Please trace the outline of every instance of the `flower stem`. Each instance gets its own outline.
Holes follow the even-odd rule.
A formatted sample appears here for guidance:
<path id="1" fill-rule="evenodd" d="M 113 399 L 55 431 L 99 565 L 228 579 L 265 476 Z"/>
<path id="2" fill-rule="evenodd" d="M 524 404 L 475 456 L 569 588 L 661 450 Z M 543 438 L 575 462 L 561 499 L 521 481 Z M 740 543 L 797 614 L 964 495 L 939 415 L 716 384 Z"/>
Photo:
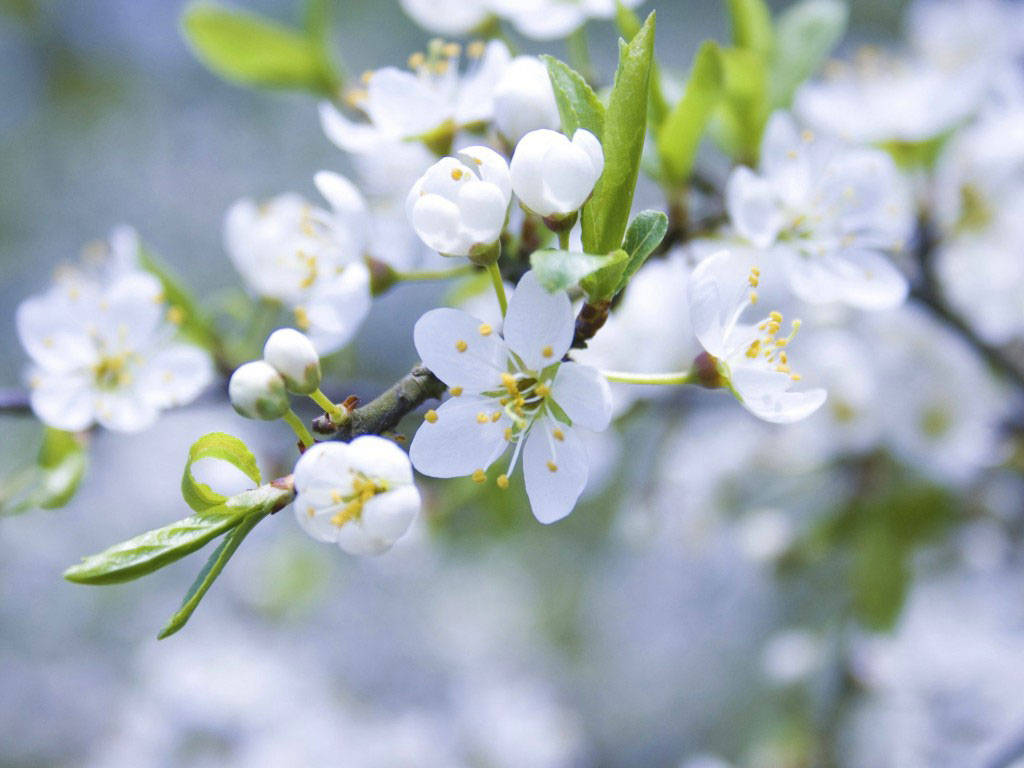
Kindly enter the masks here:
<path id="1" fill-rule="evenodd" d="M 298 438 L 304 450 L 309 448 L 315 443 L 314 439 L 309 431 L 301 420 L 293 410 L 289 409 L 282 417 L 286 423 L 290 426 Z"/>
<path id="2" fill-rule="evenodd" d="M 488 265 L 487 269 L 491 277 L 494 288 L 499 304 L 502 316 L 504 317 L 507 311 L 507 301 L 503 281 L 500 270 L 496 262 Z"/>
<path id="3" fill-rule="evenodd" d="M 696 382 L 696 372 L 691 370 L 677 372 L 665 373 L 638 373 L 614 371 L 601 371 L 602 375 L 609 381 L 613 382 L 642 385 L 654 385 L 673 386 L 690 384 Z"/>
<path id="4" fill-rule="evenodd" d="M 559 246 L 561 250 L 569 250 L 570 234 L 570 230 L 562 230 L 557 233 L 558 236 Z"/>
<path id="5" fill-rule="evenodd" d="M 320 406 L 329 417 L 334 424 L 340 425 L 344 419 L 344 415 L 341 408 L 335 404 L 318 388 L 308 395 L 309 397 Z"/>
<path id="6" fill-rule="evenodd" d="M 476 267 L 470 264 L 446 270 L 435 270 L 403 272 L 395 272 L 395 279 L 398 281 L 426 281 L 443 280 L 471 275 L 475 272 Z"/>

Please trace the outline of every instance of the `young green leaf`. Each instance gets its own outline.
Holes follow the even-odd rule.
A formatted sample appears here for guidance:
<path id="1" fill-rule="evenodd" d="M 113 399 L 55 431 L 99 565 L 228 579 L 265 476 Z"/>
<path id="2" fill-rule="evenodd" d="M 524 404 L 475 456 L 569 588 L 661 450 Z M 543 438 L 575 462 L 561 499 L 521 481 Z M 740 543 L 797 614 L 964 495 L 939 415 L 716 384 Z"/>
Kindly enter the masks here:
<path id="1" fill-rule="evenodd" d="M 771 103 L 773 108 L 784 108 L 789 106 L 796 90 L 802 83 L 816 73 L 844 35 L 849 13 L 846 3 L 841 0 L 804 0 L 785 9 L 779 16 L 776 26 L 776 44 L 772 65 L 771 90 Z"/>
<path id="2" fill-rule="evenodd" d="M 670 111 L 663 90 L 660 69 L 657 59 L 652 59 L 648 116 L 649 122 L 654 126 L 660 126 Z M 616 24 L 623 38 L 629 40 L 633 39 L 642 27 L 642 22 L 636 13 L 630 8 L 624 5 L 621 0 L 616 0 Z"/>
<path id="3" fill-rule="evenodd" d="M 79 486 L 87 467 L 87 451 L 83 436 L 47 427 L 43 430 L 43 440 L 35 464 L 23 468 L 11 476 L 4 478 L 0 492 L 0 515 L 7 516 L 17 515 L 33 509 L 55 509 L 65 506 L 71 499 Z"/>
<path id="4" fill-rule="evenodd" d="M 770 11 L 764 0 L 727 0 L 731 24 L 733 42 L 737 47 L 753 51 L 764 56 L 770 55 L 775 45 L 772 20 Z"/>
<path id="5" fill-rule="evenodd" d="M 586 129 L 601 140 L 604 130 L 605 108 L 584 78 L 565 63 L 549 55 L 542 55 L 541 58 L 546 64 L 554 92 L 561 119 L 563 132 L 570 137 L 580 128 Z"/>
<path id="6" fill-rule="evenodd" d="M 543 287 L 550 292 L 566 290 L 575 285 L 599 270 L 627 260 L 624 252 L 617 251 L 607 255 L 594 255 L 578 252 L 549 249 L 534 251 L 531 257 L 531 267 Z"/>
<path id="7" fill-rule="evenodd" d="M 609 254 L 610 262 L 598 270 L 587 276 L 580 281 L 580 286 L 587 296 L 588 301 L 594 304 L 609 301 L 619 290 L 618 286 L 622 283 L 624 271 L 628 264 L 629 258 L 627 252 L 621 248 Z"/>
<path id="8" fill-rule="evenodd" d="M 634 218 L 626 232 L 623 249 L 628 255 L 624 270 L 616 289 L 615 294 L 624 289 L 629 280 L 640 268 L 655 249 L 660 245 L 668 230 L 668 218 L 666 214 L 660 211 L 648 210 L 640 213 Z"/>
<path id="9" fill-rule="evenodd" d="M 761 137 L 769 115 L 767 96 L 767 73 L 764 59 L 758 53 L 742 48 L 728 48 L 719 50 L 725 84 L 723 94 L 711 126 L 712 134 L 728 155 L 739 162 L 752 166 L 756 165 L 759 157 Z"/>
<path id="10" fill-rule="evenodd" d="M 66 569 L 63 578 L 76 583 L 99 585 L 125 582 L 148 574 L 197 550 L 216 537 L 240 524 L 250 515 L 282 506 L 290 500 L 293 492 L 268 485 L 232 497 L 223 504 L 209 508 L 164 527 L 149 531 L 112 547 L 100 553 L 83 558 L 81 563 Z"/>
<path id="11" fill-rule="evenodd" d="M 630 43 L 620 42 L 619 63 L 605 116 L 605 123 L 602 143 L 605 159 L 604 171 L 582 213 L 582 231 L 584 250 L 589 253 L 609 253 L 619 248 L 627 225 L 641 160 L 646 132 L 648 96 L 654 40 L 656 17 L 653 11 Z"/>
<path id="12" fill-rule="evenodd" d="M 198 440 L 190 447 L 187 462 L 184 469 L 181 486 L 183 498 L 193 510 L 200 511 L 224 503 L 227 499 L 207 485 L 196 480 L 191 471 L 192 463 L 203 458 L 213 458 L 227 461 L 241 471 L 258 486 L 262 482 L 260 472 L 255 458 L 244 442 L 238 438 L 226 433 L 209 433 Z"/>
<path id="13" fill-rule="evenodd" d="M 717 43 L 709 40 L 704 42 L 699 49 L 683 96 L 663 122 L 657 136 L 657 146 L 664 174 L 667 180 L 675 184 L 681 184 L 689 177 L 704 131 L 722 96 L 724 76 Z"/>
<path id="14" fill-rule="evenodd" d="M 211 70 L 229 81 L 258 87 L 302 89 L 326 96 L 334 95 L 340 86 L 340 78 L 324 54 L 322 41 L 306 33 L 277 23 L 256 14 L 205 0 L 199 0 L 187 6 L 182 18 L 183 32 L 197 57 Z"/>
<path id="15" fill-rule="evenodd" d="M 210 351 L 215 351 L 218 346 L 218 337 L 209 319 L 199 306 L 198 302 L 177 276 L 149 249 L 140 246 L 137 255 L 139 264 L 142 268 L 155 276 L 161 283 L 164 298 L 170 308 L 171 316 L 185 338 Z"/>
<path id="16" fill-rule="evenodd" d="M 264 509 L 246 518 L 227 534 L 211 555 L 187 592 L 180 608 L 171 618 L 158 635 L 157 639 L 163 639 L 177 632 L 187 623 L 195 609 L 250 531 L 265 517 L 270 513 L 270 509 Z"/>

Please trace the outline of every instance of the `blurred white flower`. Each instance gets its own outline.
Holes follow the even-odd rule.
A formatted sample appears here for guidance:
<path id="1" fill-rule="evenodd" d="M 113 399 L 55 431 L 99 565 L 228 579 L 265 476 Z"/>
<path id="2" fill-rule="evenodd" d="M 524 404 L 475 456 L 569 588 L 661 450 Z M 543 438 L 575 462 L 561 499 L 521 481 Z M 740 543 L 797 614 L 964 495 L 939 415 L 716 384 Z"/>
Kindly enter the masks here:
<path id="1" fill-rule="evenodd" d="M 747 512 L 738 522 L 736 528 L 737 543 L 742 553 L 751 560 L 757 563 L 770 563 L 782 555 L 791 544 L 795 535 L 793 524 L 785 511 L 774 508 L 763 508 Z"/>
<path id="2" fill-rule="evenodd" d="M 586 129 L 578 129 L 570 140 L 563 134 L 549 129 L 539 129 L 526 134 L 517 144 L 510 165 L 513 190 L 524 206 L 541 217 L 558 219 L 573 214 L 586 202 L 603 170 L 604 158 L 600 141 Z"/>
<path id="3" fill-rule="evenodd" d="M 357 438 L 348 444 L 333 441 L 319 443 L 305 452 L 296 464 L 294 475 L 296 496 L 292 506 L 300 526 L 311 536 L 320 541 L 335 543 L 345 551 L 354 555 L 376 555 L 387 551 L 408 529 L 420 508 L 420 495 L 413 482 L 412 470 L 407 454 L 391 441 L 377 436 L 368 435 Z"/>
<path id="4" fill-rule="evenodd" d="M 319 356 L 309 338 L 303 334 L 290 328 L 283 328 L 273 332 L 268 338 L 264 346 L 263 359 L 277 371 L 283 379 L 289 391 L 301 394 L 309 394 L 319 387 L 322 375 Z"/>
<path id="5" fill-rule="evenodd" d="M 316 175 L 317 186 L 331 205 L 330 211 L 313 206 L 297 195 L 283 194 L 260 206 L 249 198 L 236 202 L 227 213 L 224 232 L 225 246 L 230 258 L 252 292 L 260 297 L 281 302 L 293 312 L 296 325 L 308 335 L 320 354 L 328 354 L 347 344 L 355 335 L 369 310 L 371 302 L 369 273 L 362 259 L 365 246 L 365 204 L 360 194 L 348 180 L 334 173 L 321 172 Z"/>
<path id="6" fill-rule="evenodd" d="M 560 116 L 547 68 L 538 58 L 531 56 L 520 56 L 513 59 L 496 87 L 494 97 L 494 122 L 497 129 L 508 141 L 515 143 L 531 131 L 541 129 L 557 129 L 560 125 Z"/>
<path id="7" fill-rule="evenodd" d="M 412 443 L 410 454 L 416 470 L 434 477 L 472 476 L 477 482 L 486 482 L 485 470 L 512 445 L 515 449 L 507 471 L 496 480 L 504 488 L 522 450 L 526 487 L 534 515 L 543 524 L 557 521 L 570 513 L 586 484 L 589 463 L 575 426 L 599 431 L 607 427 L 611 413 L 611 396 L 607 382 L 595 369 L 573 362 L 561 362 L 572 341 L 575 319 L 566 293 L 547 293 L 531 271 L 526 273 L 511 296 L 501 337 L 491 326 L 460 310 L 443 308 L 429 311 L 416 324 L 414 338 L 416 347 L 425 364 L 449 387 L 453 396 L 436 410 L 429 410 Z"/>
<path id="8" fill-rule="evenodd" d="M 805 418 L 818 409 L 827 399 L 824 388 L 791 393 L 790 386 L 801 378 L 789 366 L 787 348 L 799 327 L 799 321 L 793 321 L 791 334 L 779 338 L 783 319 L 780 313 L 772 311 L 757 325 L 740 324 L 740 319 L 745 310 L 757 302 L 756 289 L 760 280 L 760 270 L 748 259 L 739 257 L 728 251 L 721 251 L 700 263 L 694 270 L 689 285 L 689 300 L 692 326 L 699 341 L 715 364 L 726 385 L 747 410 L 763 420 L 776 423 L 790 423 Z"/>
<path id="9" fill-rule="evenodd" d="M 799 629 L 790 629 L 774 634 L 765 644 L 762 657 L 762 667 L 765 675 L 772 682 L 778 685 L 792 685 L 803 681 L 819 669 L 824 660 L 824 650 L 820 638 L 808 631 Z"/>
<path id="10" fill-rule="evenodd" d="M 731 174 L 726 191 L 726 202 L 733 228 L 758 249 L 774 248 L 786 257 L 792 290 L 805 301 L 820 303 L 838 301 L 863 309 L 883 309 L 902 303 L 907 293 L 907 280 L 884 254 L 901 248 L 912 230 L 913 220 L 910 196 L 890 157 L 880 150 L 847 148 L 827 139 L 819 139 L 808 131 L 800 132 L 788 112 L 775 112 L 765 130 L 759 174 L 743 166 Z"/>
<path id="11" fill-rule="evenodd" d="M 528 37 L 540 40 L 551 40 L 566 37 L 590 19 L 609 19 L 615 14 L 615 3 L 611 0 L 491 0 L 493 12 L 512 22 L 520 33 Z M 639 5 L 642 0 L 623 0 L 623 5 L 629 8 Z"/>
<path id="12" fill-rule="evenodd" d="M 128 237 L 115 247 L 102 280 L 87 271 L 68 270 L 58 276 L 56 284 L 44 293 L 25 300 L 17 308 L 16 323 L 19 339 L 33 363 L 28 376 L 32 409 L 45 424 L 70 431 L 84 430 L 96 422 L 108 429 L 129 432 L 140 431 L 154 424 L 160 410 L 192 402 L 213 379 L 213 365 L 207 352 L 194 345 L 176 341 L 175 308 L 167 308 L 160 283 L 153 275 L 131 268 L 127 261 L 134 261 L 134 237 Z"/>
<path id="13" fill-rule="evenodd" d="M 233 373 L 229 381 L 229 399 L 234 409 L 242 416 L 253 419 L 274 420 L 283 416 L 290 407 L 284 380 L 277 370 L 265 361 L 260 360 L 248 362 L 238 367 Z"/>
<path id="14" fill-rule="evenodd" d="M 463 36 L 478 28 L 490 15 L 491 0 L 400 0 L 403 9 L 421 28 L 440 34 L 450 36 Z"/>
<path id="15" fill-rule="evenodd" d="M 406 202 L 406 214 L 416 232 L 428 246 L 444 255 L 477 257 L 493 251 L 504 227 L 511 195 L 510 169 L 503 157 L 487 147 L 473 146 L 458 152 L 460 159 L 449 157 L 439 160 L 419 179 L 409 192 Z"/>

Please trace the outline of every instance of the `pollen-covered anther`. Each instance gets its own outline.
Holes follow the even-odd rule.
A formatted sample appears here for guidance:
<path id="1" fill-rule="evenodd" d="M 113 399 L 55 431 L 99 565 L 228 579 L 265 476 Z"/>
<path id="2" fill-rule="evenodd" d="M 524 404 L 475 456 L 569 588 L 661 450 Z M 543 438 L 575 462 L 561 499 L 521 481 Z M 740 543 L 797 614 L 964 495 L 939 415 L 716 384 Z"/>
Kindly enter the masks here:
<path id="1" fill-rule="evenodd" d="M 480 335 L 485 337 L 490 335 L 493 331 L 493 327 L 488 324 L 484 323 L 479 326 L 478 331 Z"/>
<path id="2" fill-rule="evenodd" d="M 424 53 L 420 52 L 415 52 L 408 57 L 408 67 L 413 70 L 419 70 L 426 64 L 426 57 Z"/>
<path id="3" fill-rule="evenodd" d="M 455 386 L 451 387 L 449 391 L 451 395 L 456 397 L 461 396 L 464 390 L 462 386 Z"/>
<path id="4" fill-rule="evenodd" d="M 514 376 L 508 373 L 501 373 L 501 379 L 503 387 L 513 396 L 518 395 L 518 385 Z"/>
<path id="5" fill-rule="evenodd" d="M 477 422 L 480 424 L 486 424 L 489 420 L 488 415 L 484 412 L 479 412 L 477 415 Z"/>
<path id="6" fill-rule="evenodd" d="M 542 348 L 542 353 L 543 357 L 548 358 L 553 357 L 554 353 L 553 348 L 549 345 Z"/>
<path id="7" fill-rule="evenodd" d="M 474 40 L 467 45 L 466 51 L 468 58 L 477 59 L 482 57 L 486 50 L 486 44 L 480 40 Z"/>
<path id="8" fill-rule="evenodd" d="M 753 288 L 757 288 L 759 286 L 760 274 L 760 268 L 756 267 L 752 267 L 748 276 L 748 281 L 749 285 Z"/>
<path id="9" fill-rule="evenodd" d="M 557 465 L 553 460 L 549 460 L 545 463 L 550 472 L 555 473 L 558 469 Z"/>
<path id="10" fill-rule="evenodd" d="M 479 468 L 473 472 L 472 477 L 473 481 L 478 484 L 482 484 L 486 482 L 486 474 L 484 470 Z"/>
<path id="11" fill-rule="evenodd" d="M 507 490 L 509 486 L 509 479 L 507 475 L 501 473 L 496 479 L 496 484 L 500 490 Z"/>
<path id="12" fill-rule="evenodd" d="M 435 409 L 430 409 L 424 414 L 424 418 L 427 422 L 432 424 L 438 422 L 438 415 Z"/>
<path id="13" fill-rule="evenodd" d="M 464 177 L 464 173 L 460 168 L 456 168 L 451 170 L 451 178 L 455 181 L 460 181 Z"/>
<path id="14" fill-rule="evenodd" d="M 555 428 L 552 432 L 553 439 L 560 441 L 560 442 L 565 440 L 565 435 L 563 431 L 559 428 Z"/>
<path id="15" fill-rule="evenodd" d="M 457 351 L 461 353 L 466 351 L 468 349 L 468 345 L 466 341 L 460 339 L 455 342 L 455 347 Z"/>
<path id="16" fill-rule="evenodd" d="M 491 422 L 494 423 L 498 422 L 502 418 L 503 411 L 499 410 L 495 410 L 491 415 Z"/>

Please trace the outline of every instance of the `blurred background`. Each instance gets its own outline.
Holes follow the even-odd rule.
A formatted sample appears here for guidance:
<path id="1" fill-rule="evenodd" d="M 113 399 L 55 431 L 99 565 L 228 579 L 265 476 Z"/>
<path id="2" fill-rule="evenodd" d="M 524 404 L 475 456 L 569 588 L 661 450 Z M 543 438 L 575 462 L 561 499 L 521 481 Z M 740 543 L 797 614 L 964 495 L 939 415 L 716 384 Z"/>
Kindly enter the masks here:
<path id="1" fill-rule="evenodd" d="M 138 582 L 102 589 L 67 584 L 59 574 L 82 555 L 184 515 L 177 487 L 187 448 L 199 434 L 221 428 L 247 439 L 267 466 L 285 463 L 283 426 L 245 422 L 211 396 L 194 407 L 167 413 L 156 431 L 140 435 L 94 434 L 86 483 L 69 507 L 0 520 L 0 766 L 687 766 L 988 766 L 1024 735 L 1024 594 L 1018 552 L 1023 495 L 1012 461 L 971 485 L 909 467 L 881 451 L 824 467 L 792 460 L 794 438 L 752 419 L 724 398 L 690 416 L 684 397 L 669 420 L 660 405 L 632 409 L 618 434 L 594 447 L 605 478 L 569 520 L 550 529 L 536 523 L 518 497 L 480 498 L 469 485 L 425 486 L 432 513 L 385 558 L 356 560 L 306 538 L 286 515 L 257 528 L 183 633 L 158 643 L 154 631 L 176 607 L 200 563 L 191 557 Z M 311 96 L 249 91 L 222 82 L 195 61 L 178 31 L 182 3 L 166 0 L 0 0 L 0 387 L 20 384 L 25 360 L 13 330 L 16 303 L 45 286 L 54 267 L 124 221 L 204 296 L 238 283 L 221 243 L 222 216 L 233 200 L 293 190 L 313 197 L 312 174 L 322 168 L 346 171 L 342 154 L 322 135 Z M 407 329 L 440 292 L 427 288 L 395 292 L 378 302 L 358 341 L 334 370 L 354 391 L 368 395 L 403 372 L 414 359 Z M 352 72 L 401 62 L 428 39 L 391 0 L 338 0 L 336 46 Z M 686 69 L 701 38 L 726 36 L 724 13 L 716 2 L 661 0 L 657 55 L 670 67 Z M 847 46 L 888 42 L 900 35 L 901 3 L 854 0 Z M 35 449 L 39 428 L 30 418 L 2 418 L 0 468 L 6 474 Z M 591 34 L 595 63 L 606 77 L 612 70 L 613 25 L 596 23 Z M 258 0 L 244 5 L 287 22 L 299 13 L 291 0 Z"/>

